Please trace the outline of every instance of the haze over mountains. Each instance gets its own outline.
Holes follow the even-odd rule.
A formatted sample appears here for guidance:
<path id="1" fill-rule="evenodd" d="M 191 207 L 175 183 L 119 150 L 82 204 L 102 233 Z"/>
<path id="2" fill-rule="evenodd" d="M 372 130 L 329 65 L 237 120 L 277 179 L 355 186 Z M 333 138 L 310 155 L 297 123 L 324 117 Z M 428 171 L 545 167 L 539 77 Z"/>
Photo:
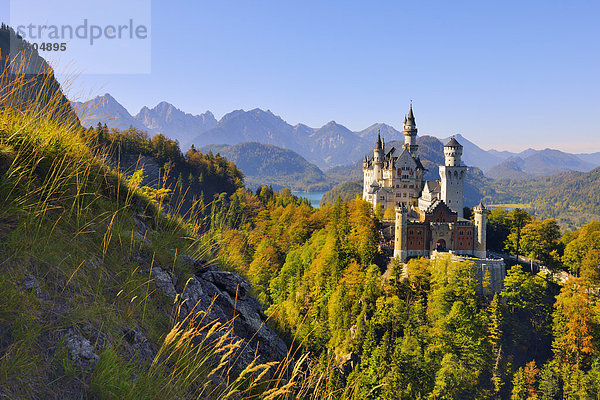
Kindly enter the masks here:
<path id="1" fill-rule="evenodd" d="M 403 142 L 403 133 L 388 125 L 377 123 L 361 131 L 352 131 L 342 125 L 332 121 L 319 128 L 313 128 L 303 124 L 291 125 L 269 110 L 255 109 L 247 111 L 236 110 L 224 115 L 218 122 L 210 110 L 197 116 L 187 113 L 164 101 L 153 108 L 144 107 L 134 117 L 108 93 L 86 102 L 73 104 L 84 126 L 95 126 L 99 122 L 105 123 L 110 127 L 125 129 L 131 126 L 148 131 L 151 135 L 161 133 L 178 140 L 184 153 L 192 144 L 198 148 L 210 145 L 235 145 L 248 142 L 267 144 L 294 151 L 310 163 L 314 164 L 322 170 L 335 167 L 350 166 L 363 158 L 365 154 L 370 154 L 379 131 L 389 144 L 393 141 Z M 466 164 L 480 168 L 491 178 L 525 179 L 568 171 L 589 171 L 600 164 L 600 153 L 582 154 L 572 154 L 550 149 L 540 150 L 528 149 L 520 153 L 492 150 L 484 150 L 458 133 L 455 138 L 464 146 L 463 159 Z M 264 154 L 275 154 L 275 152 L 261 149 Z M 440 139 L 444 144 L 449 138 Z"/>

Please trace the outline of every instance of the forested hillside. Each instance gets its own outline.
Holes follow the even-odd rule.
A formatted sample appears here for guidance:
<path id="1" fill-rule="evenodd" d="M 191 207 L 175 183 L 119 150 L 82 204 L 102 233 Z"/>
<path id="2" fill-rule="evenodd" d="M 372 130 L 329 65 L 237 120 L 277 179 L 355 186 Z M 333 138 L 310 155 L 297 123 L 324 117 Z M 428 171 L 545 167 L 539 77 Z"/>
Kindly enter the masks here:
<path id="1" fill-rule="evenodd" d="M 596 224 L 562 238 L 554 220 L 537 220 L 521 210 L 507 212 L 498 208 L 490 217 L 490 247 L 526 255 L 556 268 L 565 268 L 582 278 L 572 278 L 561 287 L 549 275 L 531 273 L 520 266 L 510 267 L 502 293 L 478 295 L 475 271 L 469 263 L 454 263 L 442 259 L 434 263 L 426 259 L 411 260 L 406 267 L 409 276 L 404 276 L 401 264 L 393 261 L 388 265 L 378 252 L 377 222 L 369 205 L 361 200 L 339 201 L 316 210 L 298 202 L 287 192 L 275 194 L 264 187 L 258 195 L 261 204 L 253 203 L 247 194 L 230 201 L 244 205 L 241 209 L 245 222 L 232 224 L 212 236 L 219 261 L 247 277 L 257 297 L 270 311 L 278 329 L 290 343 L 295 343 L 312 359 L 314 369 L 327 377 L 329 384 L 325 392 L 335 398 L 371 399 L 382 398 L 498 398 L 525 399 L 533 395 L 543 398 L 595 398 L 600 386 L 596 340 L 600 339 L 599 318 L 595 310 L 597 298 L 588 289 L 599 283 Z M 586 332 L 582 342 L 578 336 L 581 329 Z"/>
<path id="2" fill-rule="evenodd" d="M 208 145 L 199 149 L 200 152 L 218 154 L 235 163 L 237 167 L 243 171 L 246 185 L 255 188 L 264 185 L 270 185 L 277 189 L 287 187 L 292 190 L 303 191 L 317 191 L 330 189 L 331 183 L 327 176 L 315 165 L 310 163 L 294 151 L 271 145 L 251 142 L 232 145 Z"/>
<path id="3" fill-rule="evenodd" d="M 489 204 L 501 204 L 516 203 L 521 204 L 537 216 L 541 218 L 556 218 L 563 227 L 570 228 L 578 227 L 593 219 L 600 219 L 600 167 L 586 173 L 576 172 L 568 172 L 556 175 L 528 180 L 500 180 L 490 182 L 493 189 L 484 199 Z"/>

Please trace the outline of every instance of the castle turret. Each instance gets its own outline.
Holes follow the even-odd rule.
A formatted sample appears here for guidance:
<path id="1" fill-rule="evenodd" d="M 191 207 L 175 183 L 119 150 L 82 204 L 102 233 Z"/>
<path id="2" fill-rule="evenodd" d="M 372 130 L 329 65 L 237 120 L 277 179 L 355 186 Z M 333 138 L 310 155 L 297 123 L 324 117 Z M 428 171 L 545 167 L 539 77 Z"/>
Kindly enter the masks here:
<path id="1" fill-rule="evenodd" d="M 473 209 L 474 213 L 475 234 L 474 251 L 473 256 L 480 258 L 486 258 L 487 254 L 486 241 L 486 237 L 487 217 L 488 211 L 484 205 L 481 202 Z"/>
<path id="2" fill-rule="evenodd" d="M 454 136 L 450 140 L 444 147 L 445 165 L 448 166 L 461 166 L 461 158 L 463 150 L 463 146 L 456 140 Z"/>
<path id="3" fill-rule="evenodd" d="M 453 136 L 450 141 L 444 146 L 445 165 L 439 167 L 439 172 L 441 180 L 441 190 L 440 199 L 444 201 L 449 208 L 458 213 L 458 217 L 463 217 L 463 204 L 464 182 L 466 171 L 466 166 L 462 166 L 461 159 L 463 147 Z"/>
<path id="4" fill-rule="evenodd" d="M 383 145 L 380 134 L 379 132 L 375 150 L 374 148 L 373 167 L 374 181 L 379 181 L 382 177 L 383 155 L 384 150 Z"/>
<path id="5" fill-rule="evenodd" d="M 404 148 L 408 150 L 412 154 L 416 154 L 418 147 L 416 143 L 417 129 L 411 102 L 409 113 L 405 118 L 403 126 L 403 133 L 405 137 L 405 141 Z"/>
<path id="6" fill-rule="evenodd" d="M 394 257 L 399 257 L 401 262 L 406 262 L 407 258 L 407 234 L 408 214 L 408 210 L 404 204 L 400 202 L 400 205 L 395 208 L 395 232 L 394 253 Z"/>

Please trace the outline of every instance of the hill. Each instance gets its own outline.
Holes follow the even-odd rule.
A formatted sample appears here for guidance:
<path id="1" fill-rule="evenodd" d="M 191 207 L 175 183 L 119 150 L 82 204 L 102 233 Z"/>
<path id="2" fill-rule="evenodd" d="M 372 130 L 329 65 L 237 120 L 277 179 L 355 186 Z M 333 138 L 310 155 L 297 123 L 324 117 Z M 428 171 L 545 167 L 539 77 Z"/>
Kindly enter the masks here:
<path id="1" fill-rule="evenodd" d="M 207 145 L 198 150 L 203 153 L 211 152 L 222 156 L 235 163 L 238 168 L 242 170 L 245 183 L 253 188 L 265 185 L 270 185 L 277 190 L 286 186 L 292 190 L 313 191 L 328 190 L 331 185 L 326 175 L 316 166 L 308 162 L 301 156 L 293 151 L 274 146 L 254 142 L 232 145 Z"/>
<path id="2" fill-rule="evenodd" d="M 344 201 L 348 201 L 352 200 L 357 196 L 361 197 L 363 189 L 363 183 L 361 178 L 360 180 L 345 182 L 339 184 L 335 186 L 324 194 L 321 200 L 320 206 L 323 206 L 327 204 L 334 204 L 337 199 L 340 198 Z"/>
<path id="3" fill-rule="evenodd" d="M 404 137 L 402 133 L 391 126 L 383 123 L 376 123 L 361 131 L 355 133 L 362 138 L 363 138 L 372 143 L 375 143 L 379 134 L 387 140 L 390 141 L 403 141 Z"/>
<path id="4" fill-rule="evenodd" d="M 556 218 L 563 228 L 572 228 L 579 227 L 593 219 L 600 219 L 600 167 L 586 173 L 578 172 L 566 172 L 551 176 L 519 181 L 505 179 L 492 182 L 493 193 L 486 197 L 486 201 L 490 204 L 522 204 L 540 218 Z"/>
<path id="5" fill-rule="evenodd" d="M 257 142 L 294 150 L 310 162 L 320 167 L 330 167 L 346 163 L 349 157 L 358 158 L 363 154 L 367 142 L 355 133 L 332 121 L 320 128 L 316 129 L 301 124 L 292 126 L 268 110 L 255 109 L 249 111 L 239 110 L 226 114 L 215 127 L 195 137 L 193 143 L 198 147 L 216 143 L 223 143 L 231 145 L 247 142 Z"/>
<path id="6" fill-rule="evenodd" d="M 486 173 L 487 176 L 496 179 L 510 178 L 511 179 L 526 179 L 537 176 L 547 176 L 567 171 L 576 171 L 587 172 L 594 168 L 596 165 L 582 160 L 577 156 L 556 150 L 548 149 L 537 151 L 526 151 L 521 153 L 521 156 L 514 156 L 491 168 Z"/>

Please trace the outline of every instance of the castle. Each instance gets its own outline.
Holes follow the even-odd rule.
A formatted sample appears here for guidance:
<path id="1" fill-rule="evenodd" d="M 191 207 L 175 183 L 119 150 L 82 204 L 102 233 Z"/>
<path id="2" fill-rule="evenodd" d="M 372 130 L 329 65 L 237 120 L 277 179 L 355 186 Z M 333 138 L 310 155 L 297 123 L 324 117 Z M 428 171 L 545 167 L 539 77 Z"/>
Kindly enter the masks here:
<path id="1" fill-rule="evenodd" d="M 392 148 L 387 150 L 384 142 L 379 135 L 372 157 L 365 157 L 363 164 L 363 199 L 371 203 L 375 209 L 381 208 L 384 213 L 391 208 L 395 214 L 394 241 L 394 254 L 404 262 L 411 257 L 429 257 L 435 252 L 450 252 L 457 256 L 473 257 L 481 259 L 486 259 L 486 232 L 487 210 L 481 203 L 473 209 L 474 222 L 464 218 L 463 209 L 464 182 L 467 168 L 461 161 L 463 146 L 453 137 L 444 147 L 444 165 L 439 166 L 440 181 L 423 181 L 425 169 L 418 155 L 418 146 L 416 142 L 417 130 L 412 104 L 404 121 L 403 128 L 405 142 L 401 149 Z"/>

